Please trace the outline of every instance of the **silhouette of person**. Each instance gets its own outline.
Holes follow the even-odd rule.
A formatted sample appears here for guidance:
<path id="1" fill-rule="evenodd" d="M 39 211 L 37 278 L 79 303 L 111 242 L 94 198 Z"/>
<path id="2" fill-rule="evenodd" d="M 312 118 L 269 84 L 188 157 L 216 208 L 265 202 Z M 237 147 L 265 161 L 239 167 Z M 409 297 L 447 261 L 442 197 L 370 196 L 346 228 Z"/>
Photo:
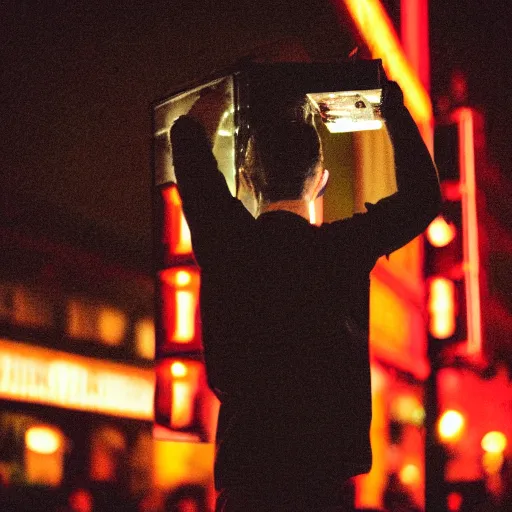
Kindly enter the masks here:
<path id="1" fill-rule="evenodd" d="M 369 432 L 371 417 L 370 365 L 368 352 L 369 274 L 379 257 L 400 248 L 426 229 L 439 211 L 441 198 L 436 168 L 411 116 L 403 102 L 402 90 L 391 81 L 384 87 L 382 111 L 393 144 L 398 192 L 373 204 L 367 204 L 368 212 L 319 226 L 309 224 L 309 204 L 324 189 L 329 173 L 324 169 L 321 142 L 314 125 L 303 120 L 273 119 L 252 128 L 243 165 L 239 171 L 242 193 L 252 195 L 256 206 L 254 216 L 231 194 L 212 154 L 212 139 L 225 106 L 217 89 L 201 98 L 187 115 L 176 120 L 170 132 L 174 167 L 184 212 L 191 231 L 194 254 L 201 271 L 201 311 L 204 351 L 209 385 L 221 401 L 216 438 L 217 448 L 214 471 L 218 512 L 335 510 L 342 505 L 341 486 L 350 477 L 370 471 L 372 460 Z"/>

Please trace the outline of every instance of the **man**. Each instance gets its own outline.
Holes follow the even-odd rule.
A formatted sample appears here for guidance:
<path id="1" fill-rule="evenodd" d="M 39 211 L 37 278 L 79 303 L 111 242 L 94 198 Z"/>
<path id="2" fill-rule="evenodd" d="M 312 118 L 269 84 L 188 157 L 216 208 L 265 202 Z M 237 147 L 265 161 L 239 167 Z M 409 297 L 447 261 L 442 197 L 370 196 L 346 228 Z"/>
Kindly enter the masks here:
<path id="1" fill-rule="evenodd" d="M 436 170 L 416 126 L 404 104 L 399 85 L 391 81 L 385 88 L 382 109 L 394 148 L 398 192 L 368 207 L 369 212 L 317 227 L 308 222 L 308 205 L 326 185 L 327 173 L 323 168 L 321 142 L 312 124 L 278 120 L 253 131 L 240 177 L 256 201 L 256 218 L 249 214 L 240 201 L 232 197 L 212 155 L 209 139 L 216 127 L 203 105 L 177 120 L 170 131 L 174 166 L 184 212 L 190 227 L 195 257 L 201 269 L 201 311 L 204 349 L 209 384 L 221 401 L 217 433 L 215 484 L 219 493 L 217 511 L 240 512 L 337 510 L 341 502 L 340 491 L 342 483 L 354 475 L 368 472 L 372 466 L 369 433 L 371 417 L 370 370 L 368 352 L 369 274 L 379 257 L 399 248 L 421 233 L 440 210 L 440 192 Z"/>

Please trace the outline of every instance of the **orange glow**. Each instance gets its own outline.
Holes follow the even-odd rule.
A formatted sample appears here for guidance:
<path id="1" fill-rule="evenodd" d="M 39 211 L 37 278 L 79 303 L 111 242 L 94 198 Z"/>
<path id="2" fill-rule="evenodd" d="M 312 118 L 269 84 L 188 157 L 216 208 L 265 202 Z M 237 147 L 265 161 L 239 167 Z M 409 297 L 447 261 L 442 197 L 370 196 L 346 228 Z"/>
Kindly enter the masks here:
<path id="1" fill-rule="evenodd" d="M 177 287 L 178 286 L 185 286 L 189 284 L 190 284 L 192 278 L 190 272 L 181 270 L 176 273 L 175 278 Z"/>
<path id="2" fill-rule="evenodd" d="M 481 321 L 479 271 L 480 266 L 479 257 L 478 225 L 476 199 L 475 162 L 473 126 L 473 111 L 468 108 L 461 108 L 456 113 L 459 125 L 459 154 L 462 198 L 463 236 L 464 269 L 468 325 L 468 335 L 467 350 L 469 354 L 480 354 L 482 346 L 482 330 Z"/>
<path id="3" fill-rule="evenodd" d="M 443 216 L 440 215 L 433 220 L 427 229 L 426 234 L 427 238 L 432 245 L 439 248 L 446 246 L 455 238 L 456 234 L 456 229 L 454 225 L 446 221 Z"/>
<path id="4" fill-rule="evenodd" d="M 484 451 L 491 453 L 502 453 L 505 449 L 507 445 L 507 438 L 502 432 L 496 431 L 489 432 L 482 438 L 481 445 Z"/>
<path id="5" fill-rule="evenodd" d="M 463 415 L 459 411 L 453 410 L 447 410 L 442 415 L 438 423 L 438 433 L 442 441 L 449 442 L 459 439 L 465 426 L 465 420 Z"/>
<path id="6" fill-rule="evenodd" d="M 196 301 L 193 293 L 186 291 L 176 291 L 176 314 L 175 329 L 173 337 L 174 342 L 186 343 L 192 341 L 195 335 L 195 317 Z"/>
<path id="7" fill-rule="evenodd" d="M 399 476 L 400 480 L 403 484 L 408 485 L 414 485 L 419 483 L 421 475 L 419 469 L 416 465 L 412 464 L 407 464 L 400 469 Z"/>
<path id="8" fill-rule="evenodd" d="M 123 312 L 115 308 L 109 307 L 103 307 L 99 310 L 98 327 L 100 339 L 107 344 L 112 345 L 119 345 L 125 337 L 127 325 L 127 317 Z"/>
<path id="9" fill-rule="evenodd" d="M 198 305 L 200 277 L 197 269 L 192 268 L 174 267 L 166 269 L 160 273 L 162 285 L 161 291 L 162 297 L 162 316 L 165 327 L 169 337 L 168 341 L 179 344 L 189 344 L 195 341 L 199 343 L 196 325 L 196 312 Z"/>
<path id="10" fill-rule="evenodd" d="M 187 255 L 192 253 L 191 238 L 190 230 L 183 214 L 180 197 L 176 186 L 172 186 L 161 190 L 164 206 L 162 225 L 162 242 L 169 247 L 170 255 Z"/>
<path id="11" fill-rule="evenodd" d="M 174 382 L 172 386 L 172 398 L 171 421 L 171 428 L 181 429 L 186 427 L 192 423 L 194 416 L 194 395 L 191 383 L 187 382 Z"/>
<path id="12" fill-rule="evenodd" d="M 56 429 L 44 426 L 40 426 L 36 427 L 32 427 L 27 430 L 25 434 L 25 443 L 27 448 L 32 451 L 41 454 L 52 454 L 58 451 L 62 445 L 62 436 Z"/>
<path id="13" fill-rule="evenodd" d="M 179 430 L 186 428 L 191 425 L 195 418 L 196 401 L 200 386 L 201 363 L 191 360 L 176 360 L 171 363 L 170 368 L 171 378 L 170 382 L 171 392 L 170 398 L 171 402 L 170 415 L 170 428 Z"/>
<path id="14" fill-rule="evenodd" d="M 388 77 L 398 82 L 403 90 L 405 101 L 415 120 L 419 124 L 427 124 L 431 122 L 432 116 L 432 108 L 429 96 L 406 57 L 404 53 L 391 21 L 379 0 L 338 0 L 339 4 L 343 1 L 372 54 L 373 58 L 381 58 Z"/>
<path id="15" fill-rule="evenodd" d="M 504 461 L 504 457 L 503 452 L 485 452 L 482 457 L 482 465 L 486 473 L 490 475 L 494 475 L 498 473 L 501 469 L 503 465 Z"/>
<path id="16" fill-rule="evenodd" d="M 4 340 L 0 340 L 0 398 L 95 412 L 138 419 L 150 420 L 153 416 L 154 375 L 152 371 L 131 366 L 127 364 L 108 362 L 67 353 Z"/>
<path id="17" fill-rule="evenodd" d="M 430 316 L 430 323 L 429 327 L 431 335 L 439 339 L 445 339 L 450 337 L 454 334 L 456 327 L 455 300 L 455 287 L 453 281 L 440 277 L 435 277 L 430 282 L 430 291 L 428 308 Z"/>
<path id="18" fill-rule="evenodd" d="M 136 322 L 135 329 L 135 346 L 137 355 L 146 359 L 150 359 L 151 360 L 155 358 L 155 326 L 152 318 L 144 318 Z"/>
<path id="19" fill-rule="evenodd" d="M 188 371 L 187 373 L 187 368 L 185 364 L 179 361 L 176 361 L 171 364 L 171 369 L 170 367 L 172 377 L 178 378 L 187 376 Z"/>
<path id="20" fill-rule="evenodd" d="M 424 423 L 425 413 L 423 406 L 415 396 L 409 395 L 400 395 L 393 400 L 390 411 L 393 418 L 404 423 L 409 423 L 420 426 Z"/>

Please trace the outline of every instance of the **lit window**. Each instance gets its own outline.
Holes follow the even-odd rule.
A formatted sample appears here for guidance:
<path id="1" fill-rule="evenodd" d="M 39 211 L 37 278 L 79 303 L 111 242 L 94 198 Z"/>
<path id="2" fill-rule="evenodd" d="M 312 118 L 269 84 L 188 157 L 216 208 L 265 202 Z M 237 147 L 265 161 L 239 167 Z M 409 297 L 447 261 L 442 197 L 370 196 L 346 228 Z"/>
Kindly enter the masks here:
<path id="1" fill-rule="evenodd" d="M 19 285 L 14 288 L 13 299 L 13 323 L 20 325 L 34 327 L 44 327 L 49 328 L 53 326 L 54 322 L 54 312 L 52 302 L 49 300 L 48 295 L 36 290 L 32 290 L 27 287 Z"/>
<path id="2" fill-rule="evenodd" d="M 150 318 L 143 318 L 136 323 L 135 328 L 135 350 L 137 355 L 143 358 L 152 360 L 155 356 L 155 330 L 154 321 Z"/>
<path id="3" fill-rule="evenodd" d="M 100 341 L 109 345 L 120 345 L 125 338 L 128 321 L 126 314 L 117 308 L 93 303 L 79 299 L 72 299 L 68 301 L 67 310 L 67 331 L 68 335 L 74 338 Z"/>
<path id="4" fill-rule="evenodd" d="M 109 345 L 119 345 L 125 338 L 127 323 L 127 318 L 125 314 L 118 309 L 110 307 L 99 307 L 98 316 L 98 332 L 100 340 Z"/>
<path id="5" fill-rule="evenodd" d="M 36 425 L 29 428 L 25 431 L 25 454 L 24 459 L 26 476 L 28 483 L 56 487 L 60 485 L 63 479 L 64 467 L 65 439 L 61 431 L 53 426 L 45 425 Z"/>
<path id="6" fill-rule="evenodd" d="M 450 337 L 455 333 L 456 327 L 455 296 L 455 284 L 449 279 L 439 277 L 435 277 L 430 283 L 429 311 L 430 315 L 430 332 L 435 338 L 442 339 L 446 339 Z"/>

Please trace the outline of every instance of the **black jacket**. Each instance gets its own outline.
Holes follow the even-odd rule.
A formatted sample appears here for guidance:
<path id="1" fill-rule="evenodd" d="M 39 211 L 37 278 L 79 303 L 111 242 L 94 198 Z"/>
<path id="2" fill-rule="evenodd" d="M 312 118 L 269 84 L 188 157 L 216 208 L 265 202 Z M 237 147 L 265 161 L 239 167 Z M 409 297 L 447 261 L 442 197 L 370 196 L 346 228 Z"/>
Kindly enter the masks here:
<path id="1" fill-rule="evenodd" d="M 402 107 L 386 124 L 394 146 L 398 192 L 367 207 L 368 212 L 318 227 L 287 211 L 268 212 L 254 219 L 237 199 L 233 198 L 217 166 L 202 125 L 184 115 L 171 128 L 173 160 L 184 212 L 191 231 L 195 258 L 201 269 L 201 314 L 203 329 L 203 343 L 209 383 L 221 401 L 218 426 L 215 471 L 215 487 L 308 485 L 312 482 L 337 480 L 370 471 L 371 449 L 369 439 L 371 416 L 370 368 L 368 351 L 369 273 L 380 256 L 391 253 L 423 232 L 440 208 L 440 192 L 436 170 L 415 124 L 406 108 Z"/>

